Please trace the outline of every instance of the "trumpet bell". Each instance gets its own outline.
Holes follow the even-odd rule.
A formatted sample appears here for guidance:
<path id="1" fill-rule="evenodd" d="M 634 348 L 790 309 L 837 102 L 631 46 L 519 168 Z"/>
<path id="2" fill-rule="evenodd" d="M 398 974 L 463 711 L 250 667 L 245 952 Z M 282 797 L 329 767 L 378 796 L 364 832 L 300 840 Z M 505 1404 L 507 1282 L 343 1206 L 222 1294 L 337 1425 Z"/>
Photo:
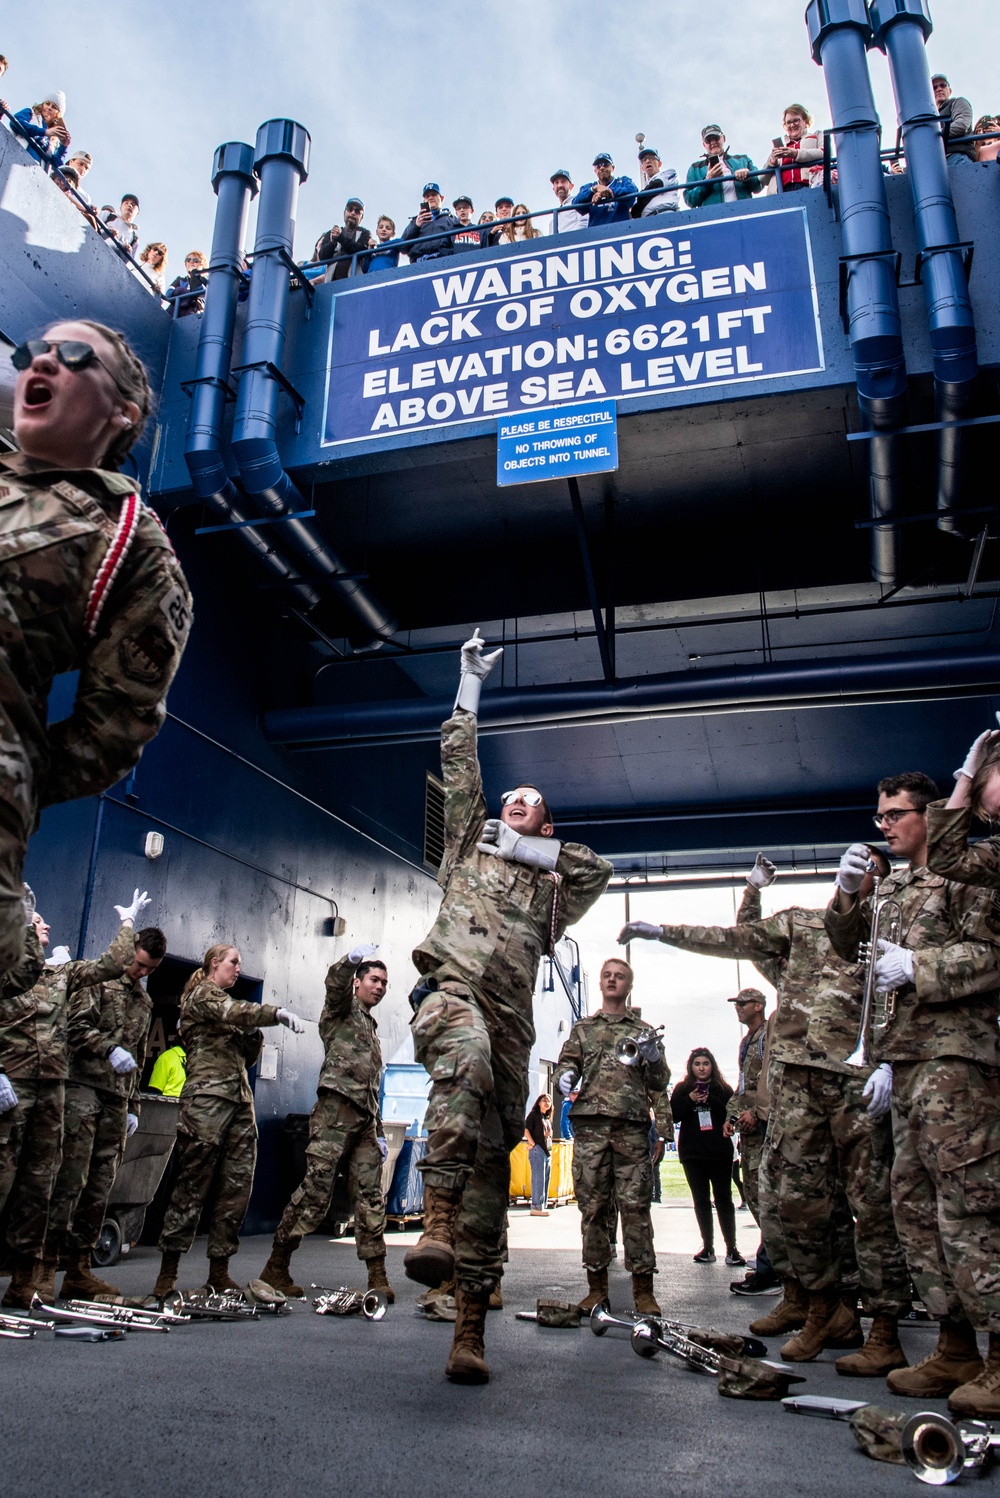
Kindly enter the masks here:
<path id="1" fill-rule="evenodd" d="M 614 1058 L 621 1064 L 628 1067 L 633 1067 L 637 1065 L 640 1059 L 638 1046 L 635 1040 L 628 1038 L 624 1038 L 616 1043 L 614 1050 Z"/>
<path id="2" fill-rule="evenodd" d="M 617 1317 L 612 1314 L 606 1302 L 601 1302 L 592 1309 L 589 1315 L 589 1322 L 592 1332 L 597 1336 L 602 1336 L 611 1331 L 624 1331 L 629 1337 L 638 1323 L 632 1319 L 626 1319 Z"/>
<path id="3" fill-rule="evenodd" d="M 656 1329 L 647 1322 L 642 1322 L 635 1325 L 631 1334 L 631 1344 L 634 1352 L 641 1357 L 649 1359 L 655 1358 L 662 1347 Z"/>
<path id="4" fill-rule="evenodd" d="M 388 1308 L 388 1301 L 382 1292 L 375 1290 L 370 1290 L 364 1295 L 361 1308 L 364 1318 L 373 1321 L 380 1321 L 386 1315 Z"/>
<path id="5" fill-rule="evenodd" d="M 968 1455 L 962 1433 L 952 1421 L 935 1412 L 921 1412 L 914 1415 L 904 1427 L 901 1439 L 904 1460 L 920 1481 L 930 1485 L 947 1485 L 952 1483 L 962 1474 Z"/>

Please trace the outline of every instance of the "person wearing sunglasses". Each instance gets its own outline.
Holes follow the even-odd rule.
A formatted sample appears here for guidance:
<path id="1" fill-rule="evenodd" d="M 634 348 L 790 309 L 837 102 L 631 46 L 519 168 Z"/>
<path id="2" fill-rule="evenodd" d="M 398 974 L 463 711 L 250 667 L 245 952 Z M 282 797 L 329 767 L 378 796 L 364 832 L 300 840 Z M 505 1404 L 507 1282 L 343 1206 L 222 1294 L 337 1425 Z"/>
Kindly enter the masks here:
<path id="1" fill-rule="evenodd" d="M 477 753 L 477 718 L 481 689 L 503 650 L 486 653 L 478 629 L 461 650 L 460 679 L 453 714 L 442 726 L 441 751 L 445 796 L 445 851 L 438 877 L 445 894 L 432 929 L 412 954 L 421 979 L 410 996 L 415 1057 L 430 1073 L 431 1087 L 426 1116 L 427 1151 L 419 1166 L 424 1182 L 424 1233 L 403 1260 L 406 1277 L 433 1288 L 454 1277 L 457 1320 L 446 1375 L 454 1382 L 479 1385 L 490 1378 L 483 1346 L 487 1306 L 503 1274 L 503 1244 L 510 1179 L 510 1153 L 522 1139 L 534 1032 L 533 997 L 540 960 L 603 893 L 613 869 L 586 846 L 556 840 L 551 812 L 540 789 L 525 781 L 503 794 L 499 817 L 489 818 Z"/>
<path id="2" fill-rule="evenodd" d="M 899 904 L 899 941 L 878 939 L 877 988 L 886 998 L 886 1021 L 873 1030 L 874 1058 L 891 1073 L 893 1140 L 892 1197 L 896 1225 L 914 1284 L 931 1317 L 939 1322 L 938 1346 L 914 1367 L 894 1370 L 887 1381 L 894 1394 L 923 1399 L 947 1396 L 952 1413 L 988 1418 L 1000 1414 L 1000 1073 L 1000 919 L 993 891 L 950 880 L 928 867 L 928 806 L 940 796 L 935 782 L 920 772 L 907 772 L 880 781 L 877 820 L 892 853 L 907 863 L 882 882 L 878 894 Z M 872 910 L 861 893 L 862 845 L 852 845 L 842 857 L 836 894 L 827 911 L 826 928 L 837 951 L 846 958 L 871 931 Z M 977 1332 L 989 1333 L 989 1353 L 985 1365 L 978 1351 Z M 968 761 L 960 773 L 974 778 L 975 768 Z"/>
<path id="3" fill-rule="evenodd" d="M 191 622 L 191 597 L 179 564 L 159 522 L 140 500 L 137 481 L 117 471 L 143 429 L 152 402 L 144 368 L 122 336 L 97 322 L 63 321 L 13 350 L 11 361 L 18 374 L 14 392 L 14 431 L 20 450 L 0 457 L 0 592 L 4 623 L 0 641 L 0 973 L 17 961 L 23 941 L 22 868 L 28 840 L 45 806 L 102 792 L 130 770 L 163 721 L 165 696 L 183 653 Z M 56 674 L 79 671 L 73 712 L 59 722 L 48 723 L 47 699 Z"/>

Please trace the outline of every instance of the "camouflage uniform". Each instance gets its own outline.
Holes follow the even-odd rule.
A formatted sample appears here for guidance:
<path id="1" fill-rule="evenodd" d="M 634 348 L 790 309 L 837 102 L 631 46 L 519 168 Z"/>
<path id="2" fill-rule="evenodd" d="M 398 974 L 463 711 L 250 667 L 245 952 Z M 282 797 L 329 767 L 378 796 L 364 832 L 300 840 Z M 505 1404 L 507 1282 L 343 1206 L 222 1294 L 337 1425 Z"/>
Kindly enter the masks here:
<path id="1" fill-rule="evenodd" d="M 438 990 L 422 1001 L 412 1023 L 415 1054 L 433 1079 L 426 1117 L 429 1147 L 420 1167 L 426 1184 L 463 1193 L 455 1227 L 456 1283 L 474 1295 L 493 1290 L 503 1270 L 499 1245 L 508 1201 L 511 1152 L 523 1136 L 530 1052 L 535 1036 L 531 1007 L 539 962 L 549 948 L 604 892 L 612 866 L 581 844 L 562 843 L 555 874 L 477 851 L 487 816 L 476 750 L 476 717 L 459 711 L 442 728 L 446 850 L 438 878 L 445 891 L 437 921 L 412 958 L 420 974 Z"/>
<path id="2" fill-rule="evenodd" d="M 658 1134 L 667 1139 L 674 1135 L 667 1091 L 670 1075 L 661 1047 L 655 1064 L 640 1060 L 635 1067 L 624 1066 L 614 1058 L 614 1048 L 621 1039 L 640 1037 L 649 1028 L 630 1014 L 611 1016 L 602 1010 L 575 1023 L 556 1064 L 557 1076 L 568 1070 L 581 1079 L 578 1096 L 570 1111 L 574 1132 L 573 1183 L 581 1214 L 584 1268 L 596 1271 L 607 1268 L 613 1255 L 608 1226 L 613 1217 L 615 1199 L 621 1215 L 626 1267 L 630 1273 L 649 1274 L 657 1271 L 650 1213 L 653 1169 L 649 1150 L 650 1106 L 654 1106 Z"/>
<path id="3" fill-rule="evenodd" d="M 893 1017 L 873 1034 L 874 1055 L 893 1066 L 892 1115 L 895 1158 L 892 1168 L 892 1196 L 896 1225 L 913 1280 L 932 1317 L 967 1319 L 978 1329 L 1000 1332 L 1000 1048 L 997 1019 L 1000 1014 L 1000 909 L 991 893 L 949 881 L 924 867 L 897 870 L 880 884 L 879 896 L 897 900 L 902 910 L 901 944 L 911 950 L 915 981 L 897 992 Z M 826 926 L 836 949 L 847 955 L 869 933 L 870 904 L 856 901 L 848 913 L 828 908 Z"/>
<path id="4" fill-rule="evenodd" d="M 363 1260 L 385 1257 L 385 1200 L 381 1185 L 382 1161 L 377 1139 L 380 1128 L 378 1092 L 383 1058 L 372 1011 L 354 997 L 353 985 L 356 966 L 346 956 L 329 968 L 326 978 L 326 999 L 318 1027 L 326 1050 L 318 1085 L 317 1101 L 311 1114 L 305 1178 L 292 1196 L 281 1219 L 275 1242 L 286 1242 L 316 1231 L 330 1209 L 338 1168 L 346 1161 L 348 1191 L 355 1210 L 355 1232 L 358 1256 Z"/>
<path id="5" fill-rule="evenodd" d="M 751 1129 L 740 1128 L 737 1121 L 742 1112 L 749 1111 L 757 1120 L 757 1092 L 763 1066 L 768 1025 L 763 1019 L 757 1031 L 742 1038 L 739 1053 L 739 1081 L 737 1089 L 727 1104 L 727 1118 L 740 1137 L 740 1163 L 744 1197 L 755 1221 L 760 1227 L 759 1188 L 759 1169 L 766 1124 L 758 1120 Z"/>
<path id="6" fill-rule="evenodd" d="M 73 1008 L 80 988 L 119 976 L 131 964 L 136 953 L 132 928 L 123 925 L 107 952 L 95 961 L 76 961 L 43 969 L 35 986 L 16 997 L 6 989 L 13 976 L 9 972 L 0 991 L 0 1067 L 10 1078 L 19 1101 L 16 1108 L 0 1116 L 0 1211 L 11 1196 L 7 1243 L 17 1252 L 40 1258 L 43 1251 L 51 1198 L 61 1161 L 65 1088 L 69 1062 L 67 1032 Z M 27 955 L 41 951 L 32 932 Z"/>
<path id="7" fill-rule="evenodd" d="M 91 1252 L 100 1237 L 108 1197 L 125 1153 L 128 1113 L 139 1114 L 139 1084 L 145 1060 L 152 1005 L 142 984 L 125 975 L 79 991 L 73 1004 L 68 1027 L 70 1062 L 65 1101 L 62 1161 L 50 1205 L 49 1234 L 58 1252 L 65 1249 L 72 1255 Z M 125 1075 L 116 1074 L 107 1059 L 114 1047 L 122 1047 L 134 1057 L 138 1069 Z"/>
<path id="8" fill-rule="evenodd" d="M 165 696 L 180 659 L 191 623 L 191 601 L 183 574 L 160 524 L 141 502 L 131 503 L 137 484 L 125 475 L 94 469 L 79 471 L 55 469 L 19 453 L 0 457 L 0 972 L 17 960 L 23 939 L 22 868 L 27 843 L 43 807 L 105 790 L 130 770 L 163 721 Z M 72 717 L 47 726 L 47 700 L 54 676 L 77 669 L 81 671 Z"/>
<path id="9" fill-rule="evenodd" d="M 177 1139 L 177 1171 L 160 1238 L 160 1252 L 186 1252 L 192 1245 L 209 1191 L 216 1186 L 207 1246 L 209 1258 L 229 1257 L 237 1252 L 239 1230 L 249 1202 L 256 1158 L 257 1128 L 247 1070 L 258 1060 L 263 1041 L 259 1027 L 279 1024 L 277 1007 L 232 999 L 227 992 L 206 978 L 182 998 L 179 1023 L 187 1051 L 187 1077 L 181 1097 Z"/>
<path id="10" fill-rule="evenodd" d="M 844 1063 L 854 1047 L 860 1015 L 863 974 L 857 962 L 839 958 L 824 931 L 824 912 L 795 907 L 765 919 L 748 917 L 750 907 L 745 897 L 742 923 L 733 928 L 664 926 L 663 940 L 696 952 L 753 960 L 779 992 L 771 1039 L 772 1099 L 759 1180 L 762 1233 L 775 1268 L 784 1273 L 785 1255 L 791 1272 L 809 1291 L 821 1291 L 849 1281 L 852 1266 L 844 1262 L 841 1233 L 837 1232 L 837 1200 L 842 1186 L 855 1219 L 854 1244 L 865 1306 L 868 1311 L 896 1314 L 908 1304 L 909 1282 L 893 1219 L 889 1185 L 892 1151 L 889 1121 L 869 1119 L 860 1095 L 867 1077 Z"/>

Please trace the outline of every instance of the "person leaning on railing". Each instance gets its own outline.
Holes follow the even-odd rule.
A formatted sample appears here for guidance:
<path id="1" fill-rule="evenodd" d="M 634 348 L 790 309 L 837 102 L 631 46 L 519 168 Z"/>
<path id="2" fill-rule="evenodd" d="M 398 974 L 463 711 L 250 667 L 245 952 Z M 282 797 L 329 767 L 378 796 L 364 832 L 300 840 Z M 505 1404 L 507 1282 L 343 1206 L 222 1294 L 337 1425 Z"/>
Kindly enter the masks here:
<path id="1" fill-rule="evenodd" d="M 787 192 L 822 184 L 823 141 L 821 132 L 811 130 L 812 117 L 804 105 L 793 103 L 786 107 L 783 116 L 784 142 L 772 149 L 765 164 L 766 169 L 781 167 L 781 191 Z M 776 193 L 778 188 L 775 171 L 767 170 L 763 176 L 769 193 Z"/>
<path id="2" fill-rule="evenodd" d="M 53 90 L 38 103 L 13 113 L 5 100 L 0 100 L 0 108 L 10 117 L 15 133 L 21 137 L 29 153 L 48 167 L 60 167 L 65 159 L 71 139 L 63 119 L 66 106 L 66 96 L 62 90 Z"/>
<path id="3" fill-rule="evenodd" d="M 362 272 L 371 275 L 398 268 L 401 246 L 396 237 L 396 227 L 394 219 L 384 214 L 379 217 L 376 227 L 377 249 L 370 255 L 362 258 Z"/>
<path id="4" fill-rule="evenodd" d="M 176 314 L 180 317 L 202 312 L 204 308 L 204 291 L 207 284 L 207 258 L 202 251 L 190 251 L 185 258 L 185 274 L 174 279 L 164 294 L 165 299 L 172 302 L 178 299 L 179 303 Z"/>
<path id="5" fill-rule="evenodd" d="M 976 160 L 981 163 L 996 161 L 1000 150 L 1000 137 L 995 139 L 979 141 L 977 145 L 977 153 Z M 973 133 L 979 135 L 1000 131 L 1000 118 L 993 116 L 985 115 L 976 122 Z"/>
<path id="6" fill-rule="evenodd" d="M 747 199 L 763 190 L 758 170 L 749 156 L 729 152 L 724 133 L 718 124 L 709 124 L 701 132 L 706 154 L 690 165 L 686 179 L 699 185 L 686 188 L 685 197 L 687 205 L 692 208 Z"/>
<path id="7" fill-rule="evenodd" d="M 427 258 L 436 258 L 451 255 L 455 253 L 450 231 L 460 229 L 459 221 L 443 207 L 443 196 L 439 185 L 435 182 L 429 182 L 424 185 L 422 202 L 418 213 L 410 220 L 402 235 L 405 250 L 411 262 Z"/>
<path id="8" fill-rule="evenodd" d="M 975 161 L 977 157 L 976 143 L 962 137 L 968 137 L 972 132 L 972 106 L 966 98 L 954 95 L 949 81 L 945 75 L 939 73 L 932 76 L 932 86 L 939 115 L 942 121 L 945 152 L 949 168 L 966 160 Z"/>

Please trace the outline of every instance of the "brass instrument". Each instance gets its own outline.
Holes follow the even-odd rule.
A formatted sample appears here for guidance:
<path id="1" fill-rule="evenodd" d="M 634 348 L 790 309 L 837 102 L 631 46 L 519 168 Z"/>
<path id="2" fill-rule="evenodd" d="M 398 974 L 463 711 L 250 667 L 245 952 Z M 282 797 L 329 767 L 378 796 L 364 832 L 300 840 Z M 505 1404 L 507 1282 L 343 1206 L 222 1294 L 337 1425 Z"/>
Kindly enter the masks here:
<path id="1" fill-rule="evenodd" d="M 662 1039 L 665 1027 L 661 1026 L 655 1029 L 648 1027 L 636 1037 L 626 1037 L 618 1041 L 614 1048 L 614 1058 L 621 1064 L 628 1067 L 635 1067 L 641 1059 L 640 1052 L 640 1047 L 652 1040 L 658 1040 Z"/>
<path id="2" fill-rule="evenodd" d="M 45 1330 L 54 1330 L 56 1324 L 54 1321 L 42 1320 L 32 1317 L 23 1317 L 0 1314 L 0 1338 L 15 1339 L 27 1339 L 35 1336 L 38 1331 Z"/>
<path id="3" fill-rule="evenodd" d="M 376 1290 L 361 1291 L 342 1286 L 335 1289 L 314 1284 L 310 1287 L 321 1292 L 313 1302 L 315 1314 L 343 1316 L 361 1313 L 366 1320 L 379 1321 L 384 1317 L 388 1308 L 388 1302 L 384 1294 Z"/>
<path id="4" fill-rule="evenodd" d="M 766 1357 L 767 1347 L 761 1339 L 736 1333 L 730 1334 L 669 1319 L 650 1315 L 625 1318 L 613 1316 L 606 1306 L 598 1305 L 589 1315 L 591 1331 L 599 1337 L 610 1331 L 623 1330 L 631 1337 L 636 1327 L 642 1324 L 664 1329 L 671 1334 L 735 1357 L 762 1359 Z"/>
<path id="5" fill-rule="evenodd" d="M 139 1331 L 169 1332 L 172 1326 L 188 1323 L 190 1317 L 169 1311 L 156 1311 L 112 1303 L 71 1300 L 64 1306 L 48 1306 L 36 1294 L 32 1301 L 32 1311 L 39 1311 L 48 1316 L 55 1317 L 58 1321 Z"/>
<path id="6" fill-rule="evenodd" d="M 205 1293 L 201 1291 L 195 1291 L 185 1295 L 178 1291 L 172 1292 L 163 1302 L 164 1307 L 186 1320 L 206 1320 L 221 1321 L 260 1320 L 262 1311 L 273 1311 L 277 1314 L 283 1307 L 250 1303 L 240 1291 L 231 1291 Z"/>
<path id="7" fill-rule="evenodd" d="M 980 1475 L 991 1458 L 992 1451 L 1000 1446 L 1000 1437 L 987 1422 L 962 1418 L 954 1421 L 934 1412 L 919 1412 L 909 1419 L 902 1432 L 902 1450 L 904 1459 L 919 1480 L 930 1485 L 944 1485 L 952 1483 L 966 1471 Z"/>
<path id="8" fill-rule="evenodd" d="M 876 874 L 873 882 L 871 927 L 868 941 L 860 944 L 858 962 L 865 963 L 866 970 L 861 1012 L 855 1050 L 846 1060 L 847 1065 L 858 1068 L 871 1068 L 874 1064 L 871 1055 L 871 1037 L 873 1033 L 884 1029 L 894 1016 L 896 996 L 895 990 L 880 994 L 876 990 L 876 968 L 879 940 L 899 943 L 902 926 L 902 912 L 898 901 L 889 898 L 879 899 L 879 887 L 882 882 Z"/>

